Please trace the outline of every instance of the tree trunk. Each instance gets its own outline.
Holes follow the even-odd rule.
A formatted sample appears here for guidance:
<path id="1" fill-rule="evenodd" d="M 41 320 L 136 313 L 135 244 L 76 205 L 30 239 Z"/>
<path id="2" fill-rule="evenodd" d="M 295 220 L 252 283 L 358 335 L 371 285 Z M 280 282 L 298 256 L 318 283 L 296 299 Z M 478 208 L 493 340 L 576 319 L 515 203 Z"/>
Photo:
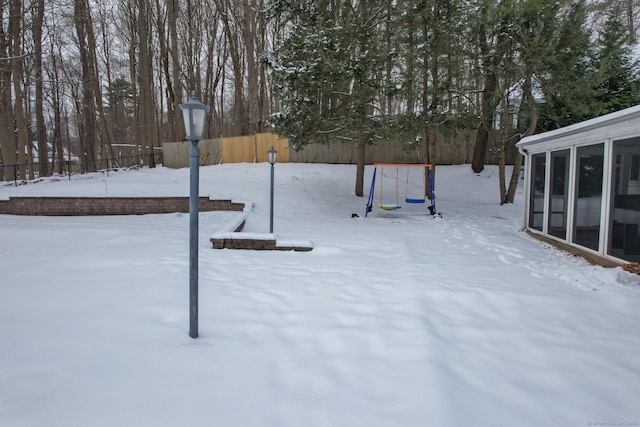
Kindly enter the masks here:
<path id="1" fill-rule="evenodd" d="M 366 143 L 364 140 L 360 140 L 357 144 L 356 153 L 356 176 L 355 195 L 359 197 L 363 197 L 364 179 L 365 166 L 366 152 Z"/>
<path id="2" fill-rule="evenodd" d="M 99 128 L 100 132 L 98 136 L 100 149 L 99 152 L 101 161 L 107 158 L 115 159 L 115 153 L 112 146 L 113 140 L 113 134 L 109 125 L 107 119 L 104 109 L 104 104 L 102 94 L 102 87 L 97 56 L 97 47 L 93 23 L 90 13 L 87 17 L 87 30 L 88 52 L 91 65 L 91 79 L 93 86 L 92 92 L 94 96 L 95 114 L 97 115 L 96 122 Z M 107 37 L 105 36 L 104 41 L 107 45 Z M 108 165 L 103 165 L 100 167 L 108 167 Z M 109 51 L 106 45 L 105 50 Z"/>
<path id="3" fill-rule="evenodd" d="M 501 101 L 503 112 L 500 136 L 500 146 L 498 155 L 499 177 L 500 203 L 501 205 L 505 203 L 506 192 L 505 173 L 505 154 L 506 146 L 509 136 L 510 123 L 509 122 L 509 98 L 507 94 L 503 94 Z"/>
<path id="4" fill-rule="evenodd" d="M 472 161 L 472 168 L 473 172 L 478 173 L 482 172 L 484 168 L 486 152 L 489 140 L 489 134 L 491 127 L 494 112 L 497 104 L 495 97 L 498 86 L 497 77 L 495 72 L 491 70 L 486 77 L 484 90 L 482 92 L 482 98 L 480 116 L 480 122 L 476 136 Z"/>
<path id="5" fill-rule="evenodd" d="M 640 10 L 638 6 L 637 0 L 623 0 L 626 8 L 626 15 L 627 21 L 626 23 L 629 34 L 630 39 L 629 40 L 631 45 L 635 44 L 637 40 L 636 27 L 636 21 L 635 16 L 637 12 L 634 10 L 634 6 Z"/>
<path id="6" fill-rule="evenodd" d="M 140 105 L 141 125 L 140 142 L 143 152 L 146 150 L 149 167 L 156 167 L 155 160 L 154 149 L 157 139 L 157 124 L 155 114 L 155 108 L 153 100 L 153 67 L 149 42 L 150 32 L 150 25 L 148 0 L 139 0 L 139 16 L 138 21 L 139 41 L 140 87 Z"/>
<path id="7" fill-rule="evenodd" d="M 167 130 L 165 137 L 167 141 L 178 141 L 182 132 L 178 125 L 182 123 L 182 116 L 181 112 L 177 106 L 182 101 L 182 97 L 180 89 L 179 64 L 179 52 L 177 42 L 177 15 L 179 8 L 178 0 L 170 0 L 166 2 L 166 26 L 162 6 L 159 0 L 155 0 L 157 33 L 159 34 L 159 51 L 158 58 L 160 65 L 158 72 L 162 74 L 163 78 L 163 83 L 166 88 Z M 179 98 L 175 93 L 180 92 Z M 161 101 L 159 105 L 163 105 Z"/>
<path id="8" fill-rule="evenodd" d="M 176 106 L 183 101 L 183 94 L 181 76 L 180 52 L 178 46 L 177 23 L 177 18 L 180 12 L 180 2 L 177 0 L 168 0 L 168 18 L 169 40 L 169 55 L 171 59 L 172 79 L 172 90 L 169 94 L 168 104 L 169 116 L 169 126 L 171 130 L 171 140 L 177 141 L 183 139 L 181 136 L 184 132 L 183 127 L 182 111 Z"/>
<path id="9" fill-rule="evenodd" d="M 267 74 L 266 69 L 267 67 L 265 61 L 259 61 L 259 84 L 257 102 L 258 102 L 257 115 L 257 132 L 263 132 L 266 126 L 266 120 L 268 113 L 268 101 L 270 97 L 267 91 Z M 267 27 L 264 13 L 258 13 L 258 31 L 260 43 L 257 47 L 257 54 L 259 58 L 268 51 L 266 29 Z M 259 0 L 259 10 L 264 10 L 264 0 Z"/>
<path id="10" fill-rule="evenodd" d="M 12 181 L 16 179 L 15 170 L 13 167 L 5 167 L 5 165 L 12 165 L 17 164 L 15 144 L 15 134 L 13 131 L 13 125 L 14 121 L 11 106 L 12 105 L 11 88 L 8 83 L 10 80 L 10 72 L 5 70 L 10 68 L 8 61 L 2 61 L 0 64 L 1 81 L 0 86 L 0 140 L 4 142 L 0 147 L 0 155 L 2 159 L 2 165 L 0 165 L 0 177 L 7 181 Z"/>
<path id="11" fill-rule="evenodd" d="M 407 41 L 406 73 L 405 81 L 406 89 L 406 96 L 407 112 L 410 116 L 415 113 L 415 64 L 416 60 L 415 55 L 415 29 L 413 25 L 408 28 Z"/>
<path id="12" fill-rule="evenodd" d="M 533 135 L 537 126 L 538 116 L 537 109 L 532 92 L 531 75 L 529 74 L 525 81 L 525 85 L 523 89 L 523 92 L 527 102 L 529 113 L 529 121 L 527 130 L 522 137 Z M 515 195 L 520 176 L 522 164 L 522 156 L 518 151 L 515 161 L 508 189 L 505 198 L 505 203 L 514 203 Z M 519 131 L 522 126 L 518 126 Z"/>
<path id="13" fill-rule="evenodd" d="M 89 10 L 85 0 L 74 0 L 74 16 L 80 54 L 82 73 L 82 103 L 80 107 L 81 123 L 81 144 L 84 149 L 82 154 L 85 162 L 85 171 L 92 172 L 97 170 L 96 159 L 96 147 L 97 133 L 95 105 L 95 95 L 93 92 L 95 87 L 92 70 L 93 66 L 87 40 L 87 32 L 90 20 L 88 20 Z"/>
<path id="14" fill-rule="evenodd" d="M 43 79 L 42 56 L 42 28 L 44 16 L 44 0 L 37 0 L 35 3 L 35 9 L 33 30 L 34 54 L 35 93 L 36 136 L 39 154 L 39 172 L 40 176 L 49 176 L 49 159 L 47 135 L 44 116 L 43 101 Z"/>
<path id="15" fill-rule="evenodd" d="M 12 93 L 11 84 L 12 80 L 11 75 L 12 63 L 8 60 L 0 60 L 0 141 L 4 141 L 0 146 L 0 157 L 2 160 L 0 167 L 0 178 L 9 181 L 16 179 L 15 170 L 13 166 L 7 167 L 4 165 L 12 165 L 17 164 L 14 125 L 14 119 L 12 107 Z M 11 31 L 7 32 L 0 32 L 0 57 L 7 58 L 11 56 Z M 4 28 L 5 10 L 5 2 L 0 2 L 0 28 Z M 13 22 L 10 16 L 10 25 Z"/>
<path id="16" fill-rule="evenodd" d="M 61 107 L 60 85 L 56 63 L 56 55 L 52 55 L 53 71 L 54 78 L 52 84 L 53 84 L 52 93 L 53 98 L 54 120 L 53 141 L 55 156 L 58 168 L 58 172 L 61 176 L 64 172 L 64 151 L 62 143 L 62 131 L 61 112 L 60 105 Z M 69 149 L 69 156 L 71 155 L 71 151 Z M 71 174 L 71 170 L 69 170 L 69 175 Z"/>
<path id="17" fill-rule="evenodd" d="M 258 118 L 258 69 L 256 63 L 255 52 L 256 48 L 255 44 L 257 36 L 254 10 L 256 6 L 254 1 L 245 0 L 243 2 L 243 21 L 242 32 L 246 53 L 245 59 L 247 74 L 247 128 L 250 133 L 255 133 L 259 130 L 257 128 Z"/>
<path id="18" fill-rule="evenodd" d="M 133 139 L 136 146 L 135 151 L 135 162 L 139 165 L 140 161 L 139 157 L 141 148 L 140 137 L 141 139 L 141 127 L 140 123 L 142 119 L 140 113 L 139 78 L 139 66 L 137 54 L 137 49 L 139 37 L 136 25 L 137 21 L 136 8 L 137 0 L 129 0 L 128 5 L 128 16 L 129 44 L 128 48 L 129 66 L 129 78 L 131 85 L 131 101 L 133 108 Z"/>
<path id="19" fill-rule="evenodd" d="M 492 49 L 489 45 L 490 36 L 487 26 L 488 13 L 487 8 L 483 6 L 480 12 L 480 22 L 478 28 L 477 35 L 478 46 L 480 53 L 480 59 L 479 63 L 481 72 L 484 79 L 484 88 L 482 92 L 480 108 L 480 121 L 477 132 L 472 161 L 472 170 L 476 173 L 480 173 L 484 168 L 487 145 L 488 145 L 492 123 L 493 115 L 498 104 L 496 97 L 499 85 L 497 71 L 501 58 L 499 54 L 493 50 L 497 48 L 498 41 L 495 41 L 496 46 Z M 498 39 L 505 37 L 503 34 L 498 34 Z M 501 26 L 505 26 L 504 21 Z"/>
<path id="20" fill-rule="evenodd" d="M 221 17 L 228 44 L 232 64 L 233 76 L 234 80 L 233 84 L 234 88 L 234 119 L 234 123 L 235 133 L 242 135 L 247 135 L 249 131 L 247 116 L 244 97 L 244 70 L 242 56 L 240 49 L 240 44 L 235 31 L 232 31 L 230 19 L 231 8 L 227 0 L 218 0 L 219 7 L 221 8 Z"/>
<path id="21" fill-rule="evenodd" d="M 11 47 L 12 65 L 12 74 L 14 97 L 14 112 L 17 140 L 17 148 L 20 178 L 24 180 L 28 179 L 27 172 L 28 148 L 27 150 L 28 140 L 27 125 L 24 113 L 24 98 L 22 82 L 23 77 L 22 54 L 22 37 L 21 33 L 22 23 L 22 4 L 20 0 L 12 0 L 10 13 L 12 22 L 11 29 L 12 49 Z"/>
<path id="22" fill-rule="evenodd" d="M 208 123 L 207 133 L 211 138 L 220 137 L 223 127 L 223 122 L 222 118 L 224 111 L 224 76 L 226 64 L 228 57 L 226 50 L 220 46 L 224 44 L 224 37 L 217 37 L 220 32 L 219 20 L 216 14 L 216 19 L 214 19 L 208 32 L 207 44 L 207 48 L 205 83 L 204 93 L 209 96 L 201 101 L 211 107 Z M 218 98 L 220 101 L 218 105 Z"/>

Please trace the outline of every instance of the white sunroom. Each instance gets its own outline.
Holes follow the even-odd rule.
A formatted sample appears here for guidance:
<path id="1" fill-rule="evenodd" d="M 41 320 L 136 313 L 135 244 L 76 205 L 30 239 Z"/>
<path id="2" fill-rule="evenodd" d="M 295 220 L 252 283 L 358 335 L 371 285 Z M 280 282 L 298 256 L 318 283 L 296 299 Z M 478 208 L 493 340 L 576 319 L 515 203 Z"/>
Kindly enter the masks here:
<path id="1" fill-rule="evenodd" d="M 531 232 L 600 257 L 615 264 L 640 261 L 640 105 L 564 128 L 524 138 L 516 145 L 525 156 L 525 174 L 526 195 L 525 214 L 526 228 Z"/>

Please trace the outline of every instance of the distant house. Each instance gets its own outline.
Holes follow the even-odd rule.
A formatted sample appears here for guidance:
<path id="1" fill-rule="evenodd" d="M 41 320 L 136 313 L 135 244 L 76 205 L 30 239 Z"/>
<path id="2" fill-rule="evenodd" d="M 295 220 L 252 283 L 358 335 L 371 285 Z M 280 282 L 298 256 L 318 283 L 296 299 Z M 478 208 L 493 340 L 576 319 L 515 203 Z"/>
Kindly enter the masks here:
<path id="1" fill-rule="evenodd" d="M 40 157 L 39 153 L 39 149 L 37 141 L 32 141 L 31 147 L 32 147 L 33 163 L 39 163 L 39 159 Z M 79 158 L 72 154 L 70 155 L 66 147 L 63 147 L 63 155 L 64 161 L 70 161 L 74 163 L 79 163 Z M 48 154 L 48 162 L 54 162 L 58 160 L 55 158 L 54 147 L 51 142 L 47 142 Z"/>
<path id="2" fill-rule="evenodd" d="M 526 207 L 525 212 L 526 228 L 543 239 L 547 239 L 614 265 L 626 262 L 640 262 L 640 105 L 567 127 L 524 138 L 516 145 L 525 156 Z"/>

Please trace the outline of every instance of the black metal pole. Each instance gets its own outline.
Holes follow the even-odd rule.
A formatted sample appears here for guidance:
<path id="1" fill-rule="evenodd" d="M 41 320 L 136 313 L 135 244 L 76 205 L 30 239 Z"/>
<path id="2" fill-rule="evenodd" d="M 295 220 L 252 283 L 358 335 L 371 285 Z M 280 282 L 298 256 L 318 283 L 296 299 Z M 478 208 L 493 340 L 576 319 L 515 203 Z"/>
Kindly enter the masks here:
<path id="1" fill-rule="evenodd" d="M 274 206 L 274 164 L 271 164 L 270 186 L 270 233 L 273 233 L 273 228 Z"/>
<path id="2" fill-rule="evenodd" d="M 198 338 L 198 226 L 199 204 L 199 153 L 198 140 L 191 140 L 192 145 L 190 151 L 190 198 L 189 202 L 190 220 L 190 330 L 189 335 L 193 338 Z"/>

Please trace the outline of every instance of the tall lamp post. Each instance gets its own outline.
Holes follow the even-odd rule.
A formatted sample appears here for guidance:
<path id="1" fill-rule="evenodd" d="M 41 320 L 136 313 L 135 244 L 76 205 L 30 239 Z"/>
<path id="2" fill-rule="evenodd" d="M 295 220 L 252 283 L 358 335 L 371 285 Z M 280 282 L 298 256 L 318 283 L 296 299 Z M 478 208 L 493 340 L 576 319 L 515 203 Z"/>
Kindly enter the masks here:
<path id="1" fill-rule="evenodd" d="M 271 166 L 270 185 L 270 233 L 273 233 L 273 228 L 274 206 L 274 165 L 276 162 L 277 156 L 277 152 L 273 146 L 268 151 L 268 159 Z"/>
<path id="2" fill-rule="evenodd" d="M 199 162 L 200 152 L 198 143 L 203 137 L 205 127 L 206 117 L 210 107 L 201 103 L 195 95 L 186 103 L 178 105 L 183 112 L 183 115 L 187 139 L 191 141 L 190 158 L 190 195 L 189 202 L 190 224 L 190 326 L 189 335 L 193 338 L 198 338 L 198 227 L 199 205 Z"/>

